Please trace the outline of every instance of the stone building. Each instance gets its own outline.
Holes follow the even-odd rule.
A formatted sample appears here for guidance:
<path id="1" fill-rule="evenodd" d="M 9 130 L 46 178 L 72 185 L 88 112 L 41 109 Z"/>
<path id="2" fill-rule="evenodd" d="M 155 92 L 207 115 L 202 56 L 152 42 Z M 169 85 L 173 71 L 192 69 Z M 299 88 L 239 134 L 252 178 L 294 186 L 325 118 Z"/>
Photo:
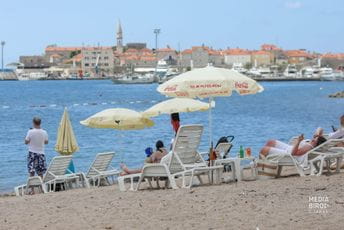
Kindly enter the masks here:
<path id="1" fill-rule="evenodd" d="M 180 63 L 181 67 L 186 68 L 184 67 L 198 68 L 205 67 L 210 63 L 214 65 L 215 66 L 219 66 L 224 64 L 224 59 L 223 54 L 219 51 L 208 48 L 210 47 L 204 46 L 195 46 L 190 49 L 187 49 L 181 52 Z"/>
<path id="2" fill-rule="evenodd" d="M 146 49 L 147 47 L 146 43 L 134 42 L 130 42 L 132 43 L 126 43 L 126 49 Z"/>
<path id="3" fill-rule="evenodd" d="M 137 49 L 129 48 L 131 49 L 127 49 L 124 53 L 117 55 L 120 60 L 120 65 L 122 66 L 134 68 L 132 67 L 155 67 L 157 63 L 156 55 L 154 54 L 152 50 L 146 48 L 142 49 Z"/>
<path id="4" fill-rule="evenodd" d="M 114 72 L 115 59 L 114 52 L 112 47 L 84 47 L 81 51 L 81 57 L 82 55 L 81 63 L 81 67 L 84 74 L 99 75 L 112 75 Z"/>
<path id="5" fill-rule="evenodd" d="M 291 64 L 296 64 L 300 65 L 312 59 L 313 58 L 312 55 L 304 50 L 286 50 L 288 51 L 284 51 L 284 52 L 288 59 L 288 63 Z"/>
<path id="6" fill-rule="evenodd" d="M 67 60 L 80 53 L 82 48 L 83 47 L 61 47 L 54 45 L 53 45 L 45 48 L 45 57 L 46 61 L 55 64 L 59 64 Z"/>
<path id="7" fill-rule="evenodd" d="M 51 63 L 48 62 L 44 56 L 36 55 L 32 55 L 34 56 L 20 56 L 19 58 L 19 62 L 23 64 L 25 69 L 40 69 L 47 68 L 51 66 Z"/>
<path id="8" fill-rule="evenodd" d="M 267 66 L 271 64 L 273 59 L 273 55 L 269 52 L 262 50 L 258 50 L 260 51 L 251 51 L 251 61 L 253 65 L 262 66 Z"/>
<path id="9" fill-rule="evenodd" d="M 328 66 L 332 68 L 337 69 L 339 68 L 343 69 L 344 65 L 344 53 L 336 53 L 338 54 L 330 53 L 326 53 L 321 56 L 321 65 L 324 66 Z"/>
<path id="10" fill-rule="evenodd" d="M 177 59 L 177 55 L 178 57 L 176 50 L 173 49 L 168 46 L 169 47 L 158 49 L 156 52 L 157 58 L 158 60 L 165 59 Z"/>
<path id="11" fill-rule="evenodd" d="M 288 59 L 283 50 L 275 45 L 271 44 L 264 44 L 262 45 L 261 46 L 261 50 L 266 51 L 270 53 L 271 53 L 271 64 L 275 64 L 280 65 L 286 64 L 288 63 Z"/>
<path id="12" fill-rule="evenodd" d="M 238 48 L 234 48 L 236 49 L 229 49 L 224 51 L 224 63 L 227 65 L 231 66 L 236 63 L 239 64 L 239 63 L 243 65 L 243 66 L 251 63 L 251 56 L 250 51 Z"/>

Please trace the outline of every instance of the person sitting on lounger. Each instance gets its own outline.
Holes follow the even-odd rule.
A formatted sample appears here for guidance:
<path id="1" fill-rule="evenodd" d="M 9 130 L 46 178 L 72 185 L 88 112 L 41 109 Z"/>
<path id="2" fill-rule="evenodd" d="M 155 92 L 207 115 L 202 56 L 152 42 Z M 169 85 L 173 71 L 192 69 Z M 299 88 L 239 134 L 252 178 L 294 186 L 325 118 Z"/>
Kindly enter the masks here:
<path id="1" fill-rule="evenodd" d="M 293 156 L 297 160 L 301 163 L 304 162 L 304 157 L 307 152 L 321 144 L 325 142 L 326 140 L 322 135 L 322 130 L 318 129 L 312 139 L 309 141 L 304 140 L 304 135 L 302 134 L 297 138 L 296 142 L 292 145 L 287 144 L 283 142 L 276 140 L 269 140 L 261 150 L 260 153 L 261 157 L 265 157 L 269 155 L 280 155 L 289 154 Z"/>
<path id="2" fill-rule="evenodd" d="M 340 118 L 340 128 L 339 128 L 335 130 L 334 128 L 334 132 L 330 133 L 329 134 L 329 139 L 340 139 L 344 138 L 344 116 L 343 114 Z"/>
<path id="3" fill-rule="evenodd" d="M 159 139 L 156 143 L 156 151 L 150 154 L 149 153 L 149 148 L 146 149 L 147 159 L 146 157 L 145 163 L 160 163 L 161 159 L 168 153 L 164 146 L 163 142 L 160 140 Z M 125 164 L 121 164 L 122 174 L 121 172 L 122 177 L 124 175 L 140 173 L 142 172 L 142 169 L 129 169 Z"/>

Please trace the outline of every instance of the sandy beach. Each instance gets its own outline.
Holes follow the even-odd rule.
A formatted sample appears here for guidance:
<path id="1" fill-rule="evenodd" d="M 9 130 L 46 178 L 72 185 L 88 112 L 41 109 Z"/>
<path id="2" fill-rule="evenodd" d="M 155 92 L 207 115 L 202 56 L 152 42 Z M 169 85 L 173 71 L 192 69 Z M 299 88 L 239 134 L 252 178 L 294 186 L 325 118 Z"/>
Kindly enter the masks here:
<path id="1" fill-rule="evenodd" d="M 69 190 L 71 191 L 20 197 L 0 197 L 0 229 L 262 229 L 343 229 L 344 205 L 344 188 L 342 184 L 344 177 L 344 172 L 328 176 L 324 175 L 319 177 L 306 177 L 290 176 L 277 179 L 267 180 L 235 182 L 219 185 L 194 187 L 190 190 L 186 189 L 173 190 L 169 189 L 151 190 L 146 189 L 136 192 L 120 192 L 117 185 L 98 188 Z M 319 203 L 324 208 L 309 208 L 310 203 Z M 287 171 L 289 175 L 291 171 Z"/>

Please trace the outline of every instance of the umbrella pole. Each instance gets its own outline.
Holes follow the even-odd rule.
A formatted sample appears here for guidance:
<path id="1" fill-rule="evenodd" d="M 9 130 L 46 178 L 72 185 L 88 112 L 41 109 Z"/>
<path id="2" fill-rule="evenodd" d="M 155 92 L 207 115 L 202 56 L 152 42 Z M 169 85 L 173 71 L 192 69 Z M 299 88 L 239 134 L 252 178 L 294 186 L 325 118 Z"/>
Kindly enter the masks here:
<path id="1" fill-rule="evenodd" d="M 214 164 L 214 155 L 213 151 L 212 128 L 212 106 L 211 108 L 213 98 L 211 97 L 209 97 L 209 147 L 210 145 L 209 152 L 209 166 L 213 166 Z M 211 174 L 211 179 L 210 183 L 213 183 L 213 171 Z"/>
<path id="2" fill-rule="evenodd" d="M 211 96 L 209 99 L 209 146 L 213 147 L 212 146 L 212 107 L 211 107 L 213 99 Z"/>

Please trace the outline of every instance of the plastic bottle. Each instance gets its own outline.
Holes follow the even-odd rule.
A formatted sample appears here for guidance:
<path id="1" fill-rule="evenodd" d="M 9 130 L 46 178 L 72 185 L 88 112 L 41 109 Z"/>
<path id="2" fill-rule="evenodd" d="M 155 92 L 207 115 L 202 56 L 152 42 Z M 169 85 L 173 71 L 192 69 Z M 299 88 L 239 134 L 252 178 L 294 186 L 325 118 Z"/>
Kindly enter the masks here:
<path id="1" fill-rule="evenodd" d="M 243 146 L 240 146 L 240 151 L 239 152 L 240 158 L 244 158 L 244 151 Z"/>

